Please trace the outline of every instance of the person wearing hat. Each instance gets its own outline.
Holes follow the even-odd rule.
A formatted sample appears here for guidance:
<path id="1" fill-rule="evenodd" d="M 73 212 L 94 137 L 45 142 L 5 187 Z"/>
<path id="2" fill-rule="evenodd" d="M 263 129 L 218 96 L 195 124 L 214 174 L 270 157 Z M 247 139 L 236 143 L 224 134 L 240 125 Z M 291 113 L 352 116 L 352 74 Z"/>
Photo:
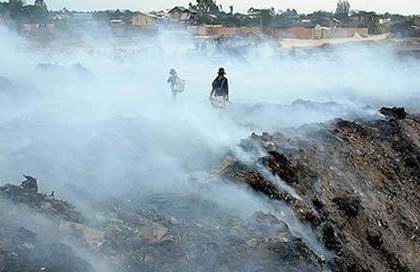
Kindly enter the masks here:
<path id="1" fill-rule="evenodd" d="M 224 107 L 225 103 L 225 102 L 229 101 L 229 92 L 228 79 L 225 77 L 226 73 L 224 68 L 219 68 L 218 75 L 212 84 L 212 90 L 210 94 L 210 99 L 212 102 L 216 99 L 219 103 L 224 105 L 220 107 Z"/>

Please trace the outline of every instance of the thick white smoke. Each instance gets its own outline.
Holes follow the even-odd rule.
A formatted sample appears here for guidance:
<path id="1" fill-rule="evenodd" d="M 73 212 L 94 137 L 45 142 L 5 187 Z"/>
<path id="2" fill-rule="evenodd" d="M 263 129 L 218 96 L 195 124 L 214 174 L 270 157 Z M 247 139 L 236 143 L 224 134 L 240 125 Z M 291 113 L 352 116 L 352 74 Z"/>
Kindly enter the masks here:
<path id="1" fill-rule="evenodd" d="M 420 95 L 420 67 L 415 61 L 398 59 L 388 47 L 351 45 L 330 51 L 316 50 L 311 53 L 298 49 L 296 58 L 281 53 L 266 44 L 237 56 L 215 50 L 199 53 L 193 52 L 194 44 L 186 34 L 162 33 L 156 38 L 141 37 L 128 45 L 116 39 L 112 43 L 92 42 L 79 47 L 57 46 L 49 48 L 39 47 L 1 29 L 0 60 L 0 75 L 3 88 L 0 92 L 0 178 L 2 182 L 15 180 L 22 174 L 29 174 L 39 179 L 43 190 L 57 190 L 59 196 L 70 199 L 80 206 L 88 207 L 92 201 L 139 191 L 139 198 L 153 192 L 173 194 L 187 191 L 209 200 L 235 215 L 247 217 L 260 210 L 272 212 L 272 204 L 245 189 L 223 184 L 213 179 L 212 171 L 226 153 L 254 131 L 253 126 L 259 131 L 273 131 L 315 122 L 321 122 L 349 114 L 373 114 L 362 108 L 369 104 L 409 104 Z M 208 99 L 211 83 L 219 66 L 225 66 L 230 83 L 232 105 L 226 112 L 217 112 L 211 108 Z M 173 102 L 167 80 L 170 68 L 175 68 L 181 78 L 187 81 L 186 91 Z M 319 250 L 311 231 L 297 221 L 285 207 L 284 214 L 278 214 L 288 221 L 292 230 L 303 236 Z M 339 103 L 313 106 L 302 101 L 290 106 L 278 106 L 292 103 L 297 99 Z"/>

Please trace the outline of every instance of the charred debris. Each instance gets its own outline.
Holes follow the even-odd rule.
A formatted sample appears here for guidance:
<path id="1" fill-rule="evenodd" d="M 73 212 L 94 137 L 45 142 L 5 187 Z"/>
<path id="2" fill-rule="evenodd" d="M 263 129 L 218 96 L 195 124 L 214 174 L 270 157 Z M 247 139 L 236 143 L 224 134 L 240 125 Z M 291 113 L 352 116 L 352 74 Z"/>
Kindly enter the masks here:
<path id="1" fill-rule="evenodd" d="M 403 108 L 382 108 L 380 119 L 351 121 L 339 119 L 318 129 L 306 130 L 299 136 L 289 137 L 280 133 L 256 135 L 242 141 L 238 148 L 257 159 L 242 161 L 233 150 L 213 172 L 227 182 L 250 188 L 271 201 L 286 203 L 302 222 L 310 226 L 331 256 L 323 255 L 316 251 L 302 239 L 293 234 L 287 223 L 270 213 L 257 212 L 248 220 L 231 217 L 222 210 L 203 208 L 212 205 L 191 196 L 166 200 L 171 207 L 193 202 L 203 212 L 188 218 L 174 217 L 167 213 L 151 209 L 147 206 L 116 199 L 99 204 L 104 213 L 94 218 L 85 217 L 72 205 L 55 197 L 54 193 L 44 194 L 39 192 L 37 179 L 27 176 L 19 186 L 8 184 L 0 188 L 1 211 L 3 217 L 12 220 L 2 220 L 0 227 L 0 271 L 96 271 L 99 262 L 112 271 L 361 271 L 418 271 L 420 264 L 418 253 L 420 246 L 420 192 L 420 117 L 406 113 Z M 45 228 L 39 228 L 38 223 L 25 224 L 16 219 L 27 213 L 48 220 L 48 232 L 57 234 L 53 238 L 46 235 Z"/>
<path id="2" fill-rule="evenodd" d="M 245 163 L 230 153 L 216 171 L 227 180 L 246 185 L 272 199 L 287 202 L 300 219 L 309 223 L 326 246 L 336 254 L 330 266 L 333 271 L 417 271 L 420 266 L 418 255 L 420 244 L 419 236 L 420 204 L 419 200 L 420 170 L 420 117 L 407 114 L 403 108 L 383 108 L 379 111 L 383 116 L 381 120 L 352 122 L 340 119 L 336 120 L 326 129 L 307 131 L 300 137 L 287 137 L 279 133 L 273 134 L 254 135 L 241 143 L 241 149 L 248 153 L 264 150 L 266 155 L 250 163 Z M 284 185 L 275 184 L 264 172 L 262 168 L 285 181 Z"/>

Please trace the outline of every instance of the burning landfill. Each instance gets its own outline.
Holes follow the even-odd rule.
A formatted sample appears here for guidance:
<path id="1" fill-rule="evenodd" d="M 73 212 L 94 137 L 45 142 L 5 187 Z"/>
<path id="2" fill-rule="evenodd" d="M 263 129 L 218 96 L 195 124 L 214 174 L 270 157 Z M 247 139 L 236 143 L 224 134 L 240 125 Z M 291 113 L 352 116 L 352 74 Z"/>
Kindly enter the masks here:
<path id="1" fill-rule="evenodd" d="M 276 47 L 273 41 L 264 40 L 253 46 L 197 47 L 197 38 L 192 38 L 180 30 L 162 30 L 126 40 L 119 37 L 106 37 L 108 33 L 95 33 L 74 44 L 62 37 L 53 43 L 31 39 L 2 28 L 0 20 L 0 239 L 0 272 L 36 272 L 243 271 L 419 271 L 420 263 L 420 62 L 416 55 L 420 43 L 394 38 L 378 41 L 294 48 Z"/>

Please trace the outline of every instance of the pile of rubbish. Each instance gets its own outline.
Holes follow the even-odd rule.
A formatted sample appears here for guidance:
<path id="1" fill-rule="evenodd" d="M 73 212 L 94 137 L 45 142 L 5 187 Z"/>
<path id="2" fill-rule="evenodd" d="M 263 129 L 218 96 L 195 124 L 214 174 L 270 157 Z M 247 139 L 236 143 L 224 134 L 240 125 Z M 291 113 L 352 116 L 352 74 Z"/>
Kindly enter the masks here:
<path id="1" fill-rule="evenodd" d="M 16 204 L 22 204 L 27 206 L 42 214 L 66 221 L 78 223 L 84 222 L 85 220 L 81 214 L 70 204 L 64 201 L 55 199 L 54 192 L 48 195 L 38 192 L 38 184 L 36 179 L 30 176 L 23 176 L 27 179 L 18 186 L 8 184 L 4 186 L 0 187 L 0 197 L 11 201 Z"/>
<path id="2" fill-rule="evenodd" d="M 269 205 L 269 209 L 253 210 L 246 216 L 239 215 L 192 190 L 188 192 L 175 192 L 171 191 L 140 194 L 133 192 L 117 198 L 92 201 L 92 207 L 80 212 L 78 208 L 65 201 L 56 199 L 54 192 L 47 194 L 39 192 L 38 181 L 28 175 L 20 185 L 7 184 L 0 188 L 0 272 L 30 272 L 34 271 L 63 272 L 119 271 L 124 272 L 151 271 L 388 271 L 417 271 L 419 266 L 420 230 L 420 116 L 408 114 L 403 108 L 382 108 L 377 114 L 382 117 L 372 120 L 348 121 L 341 119 L 319 126 L 303 127 L 294 131 L 293 136 L 280 133 L 253 135 L 231 151 L 214 171 L 216 177 L 212 186 L 238 186 L 253 190 Z M 295 229 L 296 224 L 280 214 L 286 211 L 285 207 L 299 224 L 308 228 L 317 244 Z"/>
<path id="3" fill-rule="evenodd" d="M 149 209 L 136 208 L 131 204 L 123 203 L 119 201 L 108 203 L 109 207 L 113 207 L 109 212 L 114 215 L 107 218 L 113 218 L 112 223 L 108 225 L 105 236 L 106 240 L 100 247 L 99 251 L 112 258 L 118 259 L 119 271 L 277 271 L 279 267 L 292 271 L 320 271 L 324 266 L 325 259 L 312 251 L 301 239 L 293 235 L 286 223 L 282 221 L 272 214 L 257 212 L 248 220 L 232 216 L 222 210 L 211 207 L 211 203 L 203 200 L 199 200 L 192 196 L 178 197 L 165 199 L 165 206 L 158 212 Z M 200 215 L 192 210 L 190 214 L 180 215 L 176 218 L 167 216 L 165 210 L 171 206 L 183 205 L 192 206 L 192 203 L 199 207 Z"/>
<path id="4" fill-rule="evenodd" d="M 334 271 L 418 271 L 420 264 L 418 253 L 420 246 L 420 189 L 420 117 L 407 114 L 403 108 L 381 108 L 382 117 L 378 120 L 352 122 L 339 119 L 326 126 L 309 130 L 305 128 L 298 136 L 288 137 L 280 133 L 272 134 L 252 135 L 249 139 L 242 141 L 240 148 L 241 152 L 230 152 L 215 172 L 227 180 L 246 185 L 269 198 L 287 203 L 303 222 L 308 222 L 319 238 L 335 255 L 330 267 Z M 254 157 L 261 153 L 266 154 L 251 162 L 240 160 L 244 153 Z"/>
<path id="5" fill-rule="evenodd" d="M 39 193 L 37 180 L 27 175 L 25 180 L 18 186 L 8 184 L 4 186 L 0 187 L 0 215 L 2 219 L 0 222 L 0 272 L 31 272 L 35 271 L 56 272 L 89 272 L 93 271 L 88 262 L 77 256 L 76 251 L 70 246 L 56 238 L 57 233 L 51 232 L 49 227 L 60 221 L 68 220 L 70 222 L 83 222 L 84 220 L 81 214 L 75 210 L 75 208 L 66 202 L 55 199 L 53 193 L 49 195 Z M 42 218 L 45 217 L 52 220 L 50 224 L 46 224 Z"/>
<path id="6" fill-rule="evenodd" d="M 85 219 L 75 208 L 66 202 L 55 199 L 53 192 L 49 195 L 38 192 L 38 184 L 35 178 L 27 176 L 25 181 L 18 186 L 8 184 L 0 188 L 1 201 L 22 207 L 22 211 L 14 211 L 12 215 L 4 210 L 3 218 L 15 218 L 0 222 L 0 272 L 23 271 L 75 271 L 79 272 L 100 271 L 95 264 L 90 261 L 90 254 L 112 271 L 276 271 L 280 267 L 293 271 L 321 271 L 325 265 L 325 257 L 313 252 L 302 239 L 293 235 L 287 224 L 272 214 L 260 211 L 248 219 L 236 217 L 216 207 L 210 202 L 192 195 L 173 195 L 157 196 L 146 201 L 106 200 L 94 209 L 102 211 L 98 218 Z M 23 223 L 14 217 L 25 216 L 24 207 L 35 216 L 40 216 L 49 223 L 47 228 L 38 226 L 37 220 L 30 218 L 29 223 Z M 197 212 L 181 214 L 176 219 L 170 209 L 178 206 L 197 207 Z M 151 207 L 157 200 L 162 206 L 159 212 Z"/>

